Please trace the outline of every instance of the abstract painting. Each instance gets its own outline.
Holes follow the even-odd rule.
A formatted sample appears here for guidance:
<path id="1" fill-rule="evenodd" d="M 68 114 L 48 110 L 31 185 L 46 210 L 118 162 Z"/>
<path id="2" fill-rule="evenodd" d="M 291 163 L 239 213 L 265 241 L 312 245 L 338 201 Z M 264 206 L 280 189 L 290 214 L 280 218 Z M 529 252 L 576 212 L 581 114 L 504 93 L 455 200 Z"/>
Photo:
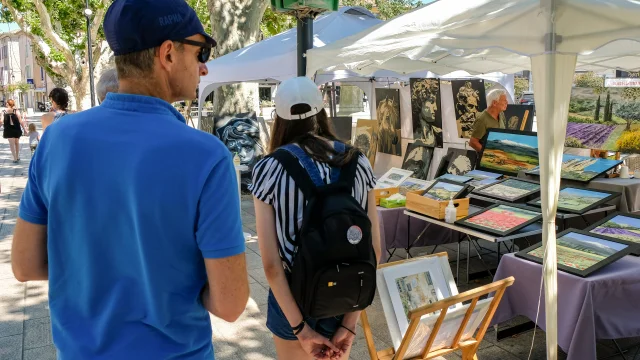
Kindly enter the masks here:
<path id="1" fill-rule="evenodd" d="M 517 176 L 519 171 L 525 171 L 535 169 L 539 164 L 537 133 L 515 131 L 498 129 L 490 129 L 485 139 L 478 169 L 493 172 Z"/>
<path id="2" fill-rule="evenodd" d="M 569 229 L 559 234 L 556 240 L 557 261 L 558 269 L 578 276 L 585 277 L 597 270 L 629 254 L 634 244 L 623 240 L 608 238 L 592 233 L 573 229 Z M 544 249 L 539 243 L 533 246 L 516 253 L 516 256 L 524 258 L 541 264 L 544 256 Z"/>
<path id="3" fill-rule="evenodd" d="M 541 219 L 541 213 L 513 205 L 508 205 L 496 204 L 485 209 L 478 213 L 469 216 L 454 222 L 457 224 L 477 229 L 502 236 L 505 236 L 524 227 Z"/>
<path id="4" fill-rule="evenodd" d="M 343 142 L 347 144 L 351 144 L 351 140 L 353 127 L 352 126 L 352 117 L 332 117 L 331 120 L 336 137 Z"/>
<path id="5" fill-rule="evenodd" d="M 370 120 L 358 119 L 356 127 L 354 141 L 354 146 L 362 151 L 362 152 L 369 160 L 372 167 L 374 167 L 377 148 L 378 126 L 377 120 Z"/>
<path id="6" fill-rule="evenodd" d="M 437 170 L 436 177 L 438 177 L 444 174 L 464 175 L 475 168 L 477 161 L 477 152 L 474 150 L 468 150 L 453 148 L 449 148 L 446 155 L 442 159 Z"/>
<path id="7" fill-rule="evenodd" d="M 402 169 L 414 171 L 412 177 L 423 180 L 427 179 L 433 155 L 434 148 L 423 145 L 419 143 L 411 143 L 407 145 L 404 160 L 402 165 Z"/>
<path id="8" fill-rule="evenodd" d="M 624 214 L 616 213 L 594 224 L 585 230 L 590 232 L 634 243 L 640 244 L 640 216 L 631 214 Z M 640 245 L 633 250 L 632 249 L 632 254 L 637 256 L 640 255 Z"/>
<path id="9" fill-rule="evenodd" d="M 436 180 L 423 195 L 425 197 L 433 199 L 433 200 L 442 201 L 454 200 L 467 189 L 468 185 L 459 184 L 441 180 Z"/>
<path id="10" fill-rule="evenodd" d="M 573 180 L 583 182 L 588 182 L 622 163 L 622 160 L 615 160 L 599 158 L 595 158 L 568 154 L 563 154 L 561 173 L 561 179 Z M 527 172 L 527 174 L 532 174 L 539 175 L 539 168 L 537 167 Z"/>
<path id="11" fill-rule="evenodd" d="M 260 125 L 255 112 L 251 112 L 229 116 L 216 118 L 214 124 L 215 135 L 223 142 L 229 151 L 233 154 L 237 153 L 240 159 L 242 165 L 248 166 L 248 171 L 241 171 L 241 181 L 243 185 L 248 185 L 251 181 L 251 174 L 253 167 L 266 153 L 266 146 L 261 139 Z"/>
<path id="12" fill-rule="evenodd" d="M 410 81 L 413 133 L 413 137 L 416 141 L 432 147 L 443 147 L 442 117 L 440 106 L 440 79 L 425 79 L 411 78 Z"/>
<path id="13" fill-rule="evenodd" d="M 509 178 L 485 187 L 481 189 L 474 190 L 474 193 L 481 195 L 487 196 L 501 200 L 512 202 L 522 199 L 535 194 L 541 189 L 539 183 L 522 179 Z"/>
<path id="14" fill-rule="evenodd" d="M 523 105 L 509 104 L 504 112 L 505 118 L 505 124 L 506 128 L 510 130 L 527 131 L 532 131 L 533 126 L 534 114 L 534 105 Z"/>
<path id="15" fill-rule="evenodd" d="M 599 190 L 595 190 L 572 187 L 564 187 L 559 191 L 559 195 L 557 208 L 561 211 L 580 214 L 583 214 L 595 208 L 600 205 L 620 196 L 620 193 Z M 529 204 L 540 207 L 541 203 L 540 198 L 530 201 Z"/>
<path id="16" fill-rule="evenodd" d="M 400 95 L 398 89 L 375 89 L 376 101 L 376 112 L 378 120 L 378 147 L 377 151 L 380 152 L 398 156 L 402 156 L 400 128 L 401 130 L 400 103 Z"/>
<path id="17" fill-rule="evenodd" d="M 455 106 L 455 112 L 459 138 L 470 138 L 476 118 L 477 113 L 484 111 L 487 107 L 486 100 L 484 82 L 483 80 L 452 80 L 453 99 Z"/>

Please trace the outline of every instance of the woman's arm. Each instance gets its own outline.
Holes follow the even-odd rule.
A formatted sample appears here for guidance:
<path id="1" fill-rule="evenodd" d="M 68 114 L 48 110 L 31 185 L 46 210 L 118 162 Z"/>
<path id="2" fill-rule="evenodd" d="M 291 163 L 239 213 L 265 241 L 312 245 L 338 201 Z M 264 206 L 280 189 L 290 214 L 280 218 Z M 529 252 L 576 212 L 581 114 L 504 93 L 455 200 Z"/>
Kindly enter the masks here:
<path id="1" fill-rule="evenodd" d="M 378 264 L 380 260 L 381 254 L 381 249 L 380 230 L 376 202 L 374 191 L 370 190 L 368 193 L 368 216 L 371 223 L 372 239 L 373 246 L 376 257 L 376 264 Z"/>
<path id="2" fill-rule="evenodd" d="M 42 126 L 42 131 L 44 134 L 44 132 L 49 125 L 51 125 L 52 122 L 54 117 L 53 113 L 46 113 L 46 114 L 42 116 L 41 120 Z"/>

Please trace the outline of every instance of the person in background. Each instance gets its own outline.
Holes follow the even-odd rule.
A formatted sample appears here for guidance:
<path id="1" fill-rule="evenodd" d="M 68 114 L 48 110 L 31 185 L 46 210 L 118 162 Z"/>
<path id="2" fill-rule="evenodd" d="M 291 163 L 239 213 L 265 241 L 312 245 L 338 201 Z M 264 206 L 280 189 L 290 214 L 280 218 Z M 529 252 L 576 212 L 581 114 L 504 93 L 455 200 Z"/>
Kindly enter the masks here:
<path id="1" fill-rule="evenodd" d="M 293 265 L 293 255 L 296 251 L 296 235 L 300 230 L 306 201 L 302 192 L 277 160 L 267 157 L 257 163 L 253 170 L 253 181 L 250 190 L 253 194 L 259 245 L 266 277 L 270 286 L 266 327 L 272 332 L 279 360 L 308 360 L 316 358 L 348 359 L 360 312 L 351 312 L 342 316 L 323 319 L 309 319 L 304 317 L 293 296 L 286 277 Z M 296 144 L 309 155 L 320 172 L 324 182 L 328 183 L 331 167 L 342 162 L 349 162 L 353 156 L 359 156 L 353 191 L 354 198 L 367 212 L 371 223 L 373 247 L 378 259 L 380 254 L 380 236 L 373 190 L 376 181 L 371 165 L 365 156 L 351 148 L 343 154 L 335 153 L 333 142 L 337 140 L 323 106 L 322 96 L 316 85 L 307 77 L 288 79 L 280 84 L 275 100 L 276 110 L 271 139 L 270 153 L 287 144 Z M 311 110 L 301 115 L 292 115 L 292 108 L 302 106 Z M 302 323 L 302 327 L 296 335 L 293 328 Z"/>
<path id="2" fill-rule="evenodd" d="M 46 129 L 50 125 L 68 113 L 69 97 L 68 93 L 65 89 L 61 88 L 53 88 L 49 94 L 49 98 L 52 104 L 52 111 L 42 116 L 41 120 L 42 124 L 42 128 L 43 134 Z"/>
<path id="3" fill-rule="evenodd" d="M 36 124 L 32 123 L 28 125 L 29 132 L 28 130 L 30 147 L 32 156 L 35 151 L 40 140 L 40 135 L 36 128 Z"/>
<path id="4" fill-rule="evenodd" d="M 486 134 L 488 129 L 493 128 L 505 129 L 505 123 L 503 111 L 507 109 L 508 104 L 506 91 L 501 89 L 492 89 L 486 96 L 488 107 L 487 109 L 477 115 L 473 128 L 469 145 L 478 152 L 482 152 L 482 146 L 481 141 Z"/>
<path id="5" fill-rule="evenodd" d="M 238 188 L 231 154 L 214 135 L 187 126 L 184 117 L 170 104 L 182 100 L 195 98 L 200 76 L 207 75 L 206 63 L 215 42 L 204 30 L 194 10 L 184 0 L 115 0 L 106 11 L 103 27 L 106 39 L 114 54 L 120 86 L 119 93 L 109 93 L 102 105 L 62 117 L 47 129 L 31 162 L 28 181 L 20 205 L 12 246 L 12 269 L 18 281 L 48 280 L 52 335 L 59 359 L 214 359 L 210 313 L 227 321 L 235 321 L 246 308 L 249 292 Z"/>
<path id="6" fill-rule="evenodd" d="M 98 99 L 99 104 L 105 100 L 107 93 L 117 93 L 119 88 L 117 73 L 115 68 L 111 68 L 103 72 L 98 81 L 96 88 Z"/>
<path id="7" fill-rule="evenodd" d="M 3 137 L 9 141 L 10 149 L 13 158 L 13 162 L 16 163 L 20 161 L 20 147 L 19 140 L 23 133 L 26 133 L 26 127 L 20 112 L 15 106 L 15 102 L 12 98 L 7 101 L 7 109 L 3 113 Z"/>

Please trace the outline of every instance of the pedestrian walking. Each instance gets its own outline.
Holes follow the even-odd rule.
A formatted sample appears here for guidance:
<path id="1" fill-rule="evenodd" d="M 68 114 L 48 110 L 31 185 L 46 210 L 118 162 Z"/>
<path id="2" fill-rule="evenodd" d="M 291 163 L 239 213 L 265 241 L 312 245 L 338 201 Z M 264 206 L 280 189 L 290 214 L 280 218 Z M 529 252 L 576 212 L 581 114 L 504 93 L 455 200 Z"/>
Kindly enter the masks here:
<path id="1" fill-rule="evenodd" d="M 28 125 L 29 144 L 30 144 L 31 153 L 32 157 L 35 151 L 40 140 L 40 135 L 36 128 L 36 124 L 32 123 Z"/>
<path id="2" fill-rule="evenodd" d="M 227 321 L 235 321 L 245 309 L 249 292 L 237 181 L 231 155 L 222 142 L 212 135 L 187 126 L 183 117 L 171 104 L 178 101 L 195 98 L 199 77 L 207 74 L 206 62 L 216 42 L 205 32 L 194 11 L 184 0 L 115 0 L 106 12 L 103 29 L 114 55 L 120 86 L 119 93 L 109 93 L 101 105 L 84 111 L 63 116 L 47 129 L 31 162 L 28 182 L 21 201 L 13 239 L 12 262 L 14 274 L 19 281 L 48 280 L 52 335 L 59 359 L 214 359 L 210 313 Z"/>
<path id="3" fill-rule="evenodd" d="M 376 181 L 369 160 L 356 149 L 340 143 L 333 131 L 323 105 L 322 97 L 316 85 L 308 78 L 301 77 L 284 81 L 280 85 L 275 100 L 276 109 L 270 146 L 271 154 L 257 163 L 253 171 L 253 183 L 250 189 L 253 195 L 259 244 L 266 276 L 270 286 L 268 301 L 267 326 L 273 335 L 279 360 L 330 359 L 348 359 L 360 311 L 371 303 L 375 290 L 375 271 L 380 252 L 380 237 L 373 189 Z M 320 289 L 327 289 L 327 283 L 334 295 L 329 295 Z M 363 273 L 372 281 L 363 282 Z M 326 184 L 332 185 L 321 192 Z"/>
<path id="4" fill-rule="evenodd" d="M 43 134 L 46 129 L 49 126 L 54 122 L 64 116 L 68 114 L 69 97 L 68 93 L 65 89 L 61 88 L 53 88 L 49 94 L 49 98 L 51 102 L 52 106 L 52 111 L 42 116 L 41 121 Z"/>
<path id="5" fill-rule="evenodd" d="M 15 102 L 12 98 L 7 101 L 7 109 L 3 113 L 3 137 L 9 141 L 10 150 L 13 158 L 13 162 L 16 163 L 20 161 L 20 146 L 19 142 L 20 138 L 23 134 L 23 129 L 26 134 L 25 125 L 20 111 L 15 106 Z"/>

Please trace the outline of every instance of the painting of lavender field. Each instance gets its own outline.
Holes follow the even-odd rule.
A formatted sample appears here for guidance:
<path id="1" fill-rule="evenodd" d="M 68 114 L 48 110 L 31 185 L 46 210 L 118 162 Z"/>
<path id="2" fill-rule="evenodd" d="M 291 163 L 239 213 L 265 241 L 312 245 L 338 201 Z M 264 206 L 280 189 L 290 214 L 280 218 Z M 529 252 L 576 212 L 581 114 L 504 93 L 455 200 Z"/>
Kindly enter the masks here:
<path id="1" fill-rule="evenodd" d="M 578 123 L 568 122 L 566 136 L 569 140 L 569 144 L 574 147 L 605 150 L 614 148 L 614 145 L 608 145 L 610 136 L 619 125 L 591 124 L 593 123 Z M 571 142 L 572 138 L 578 141 Z"/>
<path id="2" fill-rule="evenodd" d="M 640 219 L 621 215 L 617 215 L 603 224 L 596 227 L 589 232 L 591 232 L 603 235 L 637 243 L 640 243 Z"/>

